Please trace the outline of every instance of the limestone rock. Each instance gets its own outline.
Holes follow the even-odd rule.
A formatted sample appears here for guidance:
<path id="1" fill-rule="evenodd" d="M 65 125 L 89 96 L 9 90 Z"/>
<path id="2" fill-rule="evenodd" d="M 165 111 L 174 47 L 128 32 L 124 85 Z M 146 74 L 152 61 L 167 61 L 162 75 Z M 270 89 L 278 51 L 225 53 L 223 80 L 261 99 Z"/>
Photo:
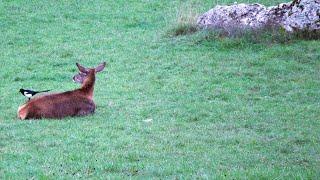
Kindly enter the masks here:
<path id="1" fill-rule="evenodd" d="M 228 6 L 221 6 L 219 5 L 200 16 L 197 21 L 198 26 L 204 28 L 211 28 L 222 29 L 226 30 L 235 28 L 240 29 L 246 28 L 253 29 L 259 29 L 268 26 L 280 27 L 284 28 L 287 32 L 292 32 L 296 30 L 320 30 L 320 0 L 294 0 L 293 2 L 285 3 L 280 4 L 276 6 L 267 7 L 263 5 L 259 4 L 235 4 Z"/>

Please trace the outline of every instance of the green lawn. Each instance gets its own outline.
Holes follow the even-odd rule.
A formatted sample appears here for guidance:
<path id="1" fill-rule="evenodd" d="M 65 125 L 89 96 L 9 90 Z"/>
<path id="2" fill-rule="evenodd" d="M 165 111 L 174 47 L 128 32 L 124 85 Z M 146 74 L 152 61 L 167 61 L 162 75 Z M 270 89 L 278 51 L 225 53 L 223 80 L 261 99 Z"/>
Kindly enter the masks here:
<path id="1" fill-rule="evenodd" d="M 214 2 L 231 4 L 231 0 L 182 1 L 158 0 L 130 1 L 126 0 L 112 1 L 20 1 L 0 1 L 0 76 L 1 80 L 0 101 L 0 179 L 112 178 L 131 178 L 192 179 L 196 178 L 205 179 L 257 179 L 319 179 L 320 172 L 320 41 L 293 40 L 287 43 L 256 43 L 241 39 L 218 38 L 206 40 L 202 32 L 187 36 L 169 37 L 167 33 L 177 19 L 177 14 L 187 5 L 191 5 L 198 12 L 204 12 L 212 7 Z M 69 118 L 62 120 L 41 120 L 21 121 L 16 118 L 17 107 L 27 100 L 17 91 L 23 87 L 37 90 L 52 89 L 55 93 L 76 88 L 80 86 L 72 82 L 72 77 L 77 71 L 75 63 L 79 62 L 86 66 L 94 66 L 105 60 L 108 64 L 104 72 L 97 74 L 94 98 L 97 105 L 95 115 L 85 117 Z M 282 1 L 252 0 L 239 2 L 257 2 L 273 5 Z"/>

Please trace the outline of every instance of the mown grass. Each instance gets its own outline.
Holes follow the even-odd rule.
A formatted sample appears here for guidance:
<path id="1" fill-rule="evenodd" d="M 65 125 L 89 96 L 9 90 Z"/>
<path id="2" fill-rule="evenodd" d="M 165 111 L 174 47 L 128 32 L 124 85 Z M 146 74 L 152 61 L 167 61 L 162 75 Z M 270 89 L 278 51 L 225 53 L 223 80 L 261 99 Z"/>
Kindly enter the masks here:
<path id="1" fill-rule="evenodd" d="M 176 18 L 177 10 L 184 5 L 177 1 L 62 1 L 58 2 L 44 1 L 34 2 L 12 1 L 2 1 L 0 5 L 1 46 L 0 63 L 2 69 L 0 76 L 2 80 L 0 92 L 0 179 L 10 179 L 103 178 L 168 178 L 235 179 L 250 178 L 317 179 L 320 175 L 320 148 L 319 144 L 320 126 L 320 60 L 319 41 L 294 40 L 283 43 L 273 42 L 252 42 L 245 38 L 210 37 L 209 32 L 200 32 L 190 35 L 174 37 L 163 36 L 172 26 L 167 19 Z M 20 121 L 16 118 L 16 110 L 26 99 L 17 92 L 20 87 L 61 91 L 77 88 L 71 78 L 76 72 L 75 61 L 93 67 L 102 61 L 108 61 L 108 66 L 103 73 L 98 74 L 94 98 L 97 105 L 96 113 L 92 116 L 72 118 L 62 120 Z M 212 1 L 205 1 L 197 7 L 200 13 L 212 7 Z M 278 1 L 258 1 L 262 3 L 278 3 Z M 186 1 L 191 4 L 196 1 Z"/>

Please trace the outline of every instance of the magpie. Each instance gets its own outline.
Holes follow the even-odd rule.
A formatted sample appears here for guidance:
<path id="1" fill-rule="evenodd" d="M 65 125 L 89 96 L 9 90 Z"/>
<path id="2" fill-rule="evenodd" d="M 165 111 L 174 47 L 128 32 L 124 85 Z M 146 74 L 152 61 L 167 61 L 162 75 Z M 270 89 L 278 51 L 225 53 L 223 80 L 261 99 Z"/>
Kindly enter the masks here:
<path id="1" fill-rule="evenodd" d="M 51 90 L 39 91 L 34 91 L 25 89 L 21 89 L 19 90 L 21 94 L 28 98 L 30 101 L 30 98 L 36 94 L 44 92 L 47 92 Z"/>

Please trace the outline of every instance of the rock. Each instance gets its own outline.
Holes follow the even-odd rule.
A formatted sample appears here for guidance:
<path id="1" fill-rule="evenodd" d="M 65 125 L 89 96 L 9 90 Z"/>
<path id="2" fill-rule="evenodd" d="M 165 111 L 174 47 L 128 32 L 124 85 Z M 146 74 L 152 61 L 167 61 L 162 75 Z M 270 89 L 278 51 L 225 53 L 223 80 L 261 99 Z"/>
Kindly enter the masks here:
<path id="1" fill-rule="evenodd" d="M 285 3 L 280 4 L 276 6 L 267 7 L 263 5 L 259 4 L 235 4 L 228 6 L 221 6 L 219 5 L 200 16 L 197 21 L 197 25 L 202 28 L 210 28 L 227 30 L 234 29 L 259 29 L 270 26 L 279 27 L 283 28 L 289 32 L 293 32 L 299 30 L 320 30 L 320 0 L 294 0 L 293 2 Z"/>
<path id="2" fill-rule="evenodd" d="M 285 12 L 284 17 L 280 23 L 281 26 L 288 31 L 303 30 L 319 30 L 320 28 L 320 0 L 302 0 L 300 1 L 293 1 L 297 3 L 295 3 Z"/>

